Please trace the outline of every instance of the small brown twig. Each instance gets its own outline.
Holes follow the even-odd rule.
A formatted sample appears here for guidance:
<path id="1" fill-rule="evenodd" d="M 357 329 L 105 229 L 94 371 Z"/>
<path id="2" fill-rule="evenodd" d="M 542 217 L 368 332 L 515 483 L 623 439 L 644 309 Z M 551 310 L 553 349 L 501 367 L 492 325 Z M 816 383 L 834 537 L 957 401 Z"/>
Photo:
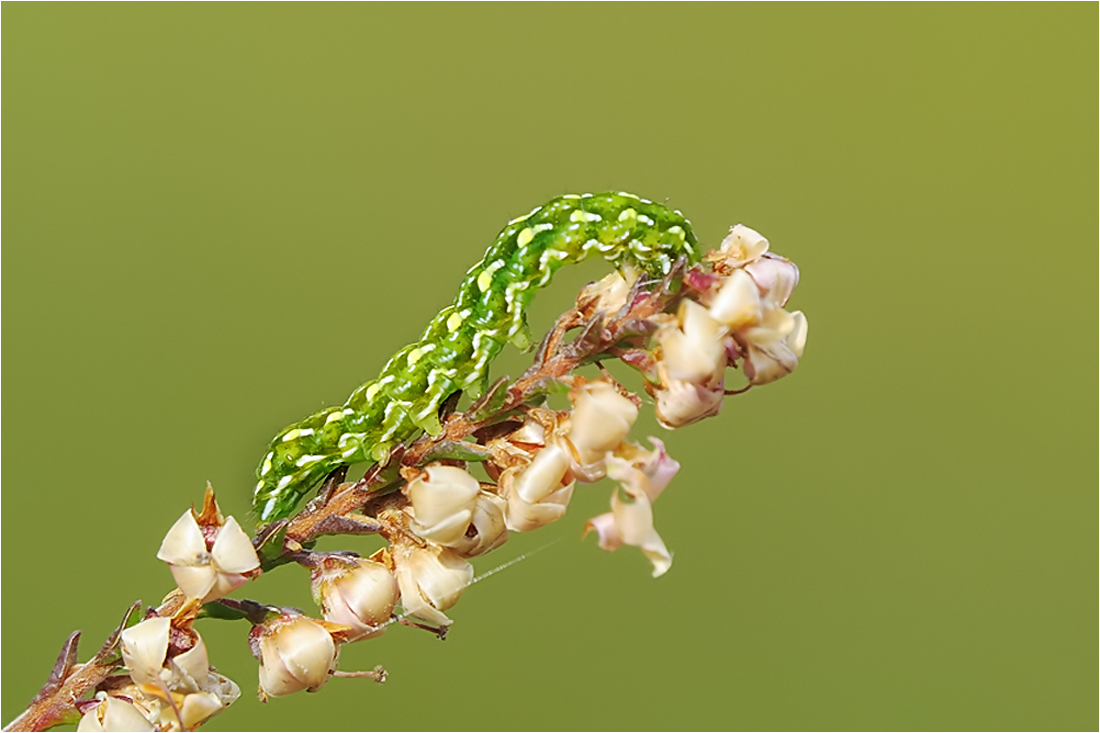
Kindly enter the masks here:
<path id="1" fill-rule="evenodd" d="M 121 622 L 111 634 L 94 657 L 84 664 L 76 663 L 80 631 L 74 631 L 66 640 L 46 682 L 25 711 L 5 727 L 3 731 L 40 731 L 64 723 L 75 723 L 80 718 L 75 704 L 122 666 L 118 651 L 118 644 L 122 631 L 126 628 L 130 618 L 140 607 L 140 602 L 135 602 L 127 610 Z"/>

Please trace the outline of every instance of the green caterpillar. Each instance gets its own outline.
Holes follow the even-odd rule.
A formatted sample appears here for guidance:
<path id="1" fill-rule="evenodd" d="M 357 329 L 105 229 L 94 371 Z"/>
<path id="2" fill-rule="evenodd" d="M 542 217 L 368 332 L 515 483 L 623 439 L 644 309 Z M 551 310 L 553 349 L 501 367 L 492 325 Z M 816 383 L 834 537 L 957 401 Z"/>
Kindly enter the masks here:
<path id="1" fill-rule="evenodd" d="M 480 262 L 469 270 L 454 302 L 433 319 L 418 342 L 402 349 L 388 361 L 378 378 L 356 389 L 344 405 L 324 410 L 286 428 L 274 438 L 257 472 L 253 506 L 261 525 L 290 516 L 303 496 L 337 467 L 368 461 L 383 462 L 393 447 L 425 431 L 434 435 L 441 430 L 437 411 L 447 397 L 460 390 L 476 396 L 485 388 L 490 363 L 509 340 L 524 348 L 528 340 L 525 311 L 538 289 L 548 284 L 557 268 L 598 253 L 618 268 L 629 262 L 651 275 L 664 275 L 679 256 L 698 261 L 698 244 L 689 222 L 680 212 L 625 192 L 560 196 L 507 224 Z"/>

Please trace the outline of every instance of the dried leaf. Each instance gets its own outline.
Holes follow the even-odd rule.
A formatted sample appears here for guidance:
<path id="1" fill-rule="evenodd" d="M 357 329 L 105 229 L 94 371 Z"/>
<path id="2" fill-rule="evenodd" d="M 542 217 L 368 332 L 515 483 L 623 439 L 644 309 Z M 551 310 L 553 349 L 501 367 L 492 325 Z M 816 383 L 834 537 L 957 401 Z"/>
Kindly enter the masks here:
<path id="1" fill-rule="evenodd" d="M 445 460 L 474 461 L 479 462 L 491 459 L 491 453 L 488 449 L 473 442 L 444 440 L 434 444 L 420 460 L 418 464 L 422 466 L 434 461 Z"/>
<path id="2" fill-rule="evenodd" d="M 32 701 L 32 705 L 56 693 L 70 673 L 77 660 L 77 649 L 81 633 L 78 629 L 72 633 L 65 641 L 49 677 L 47 681 Z"/>
<path id="3" fill-rule="evenodd" d="M 503 407 L 508 397 L 509 376 L 502 376 L 486 391 L 484 395 L 474 402 L 464 415 L 468 422 L 480 422 L 488 418 Z"/>

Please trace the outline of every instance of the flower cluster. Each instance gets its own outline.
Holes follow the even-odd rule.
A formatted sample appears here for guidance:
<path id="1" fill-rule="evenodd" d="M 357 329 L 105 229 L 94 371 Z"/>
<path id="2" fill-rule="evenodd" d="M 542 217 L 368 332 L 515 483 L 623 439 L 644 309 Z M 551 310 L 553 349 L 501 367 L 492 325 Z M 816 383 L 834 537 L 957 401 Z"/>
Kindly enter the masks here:
<path id="1" fill-rule="evenodd" d="M 725 369 L 741 362 L 750 386 L 770 383 L 792 372 L 802 355 L 807 335 L 807 320 L 801 312 L 788 313 L 784 308 L 798 282 L 799 270 L 793 262 L 768 252 L 769 242 L 756 231 L 738 224 L 708 258 L 713 264 L 713 272 L 695 277 L 693 283 L 701 290 L 698 300 L 684 298 L 675 320 L 666 321 L 655 336 L 660 345 L 656 368 L 659 387 L 653 390 L 658 418 L 665 427 L 677 428 L 719 413 L 725 394 Z"/>
<path id="2" fill-rule="evenodd" d="M 241 692 L 234 682 L 219 674 L 210 666 L 206 647 L 201 637 L 191 628 L 186 616 L 171 618 L 152 615 L 121 633 L 121 656 L 130 677 L 123 684 L 98 693 L 93 704 L 86 705 L 77 730 L 82 731 L 115 731 L 192 730 L 236 700 Z"/>
<path id="3" fill-rule="evenodd" d="M 578 486 L 611 479 L 610 510 L 588 520 L 583 533 L 595 532 L 602 550 L 638 547 L 658 577 L 671 569 L 672 555 L 654 524 L 654 505 L 680 468 L 660 440 L 650 437 L 647 447 L 629 439 L 644 402 L 604 371 L 586 377 L 573 372 L 583 365 L 616 358 L 642 373 L 659 423 L 672 430 L 718 414 L 726 396 L 772 382 L 794 371 L 806 345 L 807 321 L 802 312 L 785 310 L 800 275 L 793 262 L 770 252 L 766 238 L 739 224 L 701 264 L 685 269 L 681 263 L 661 282 L 646 281 L 638 271 L 628 269 L 587 286 L 544 341 L 535 365 L 516 382 L 500 381 L 465 411 L 440 415 L 441 432 L 401 447 L 357 482 L 343 482 L 344 473 L 334 473 L 313 502 L 294 518 L 271 525 L 252 540 L 233 517 L 223 517 L 209 486 L 201 512 L 187 510 L 170 529 L 156 556 L 168 564 L 178 589 L 139 623 L 118 633 L 119 660 L 105 664 L 88 697 L 77 703 L 80 730 L 193 730 L 239 697 L 238 686 L 215 671 L 193 622 L 202 617 L 239 618 L 251 622 L 250 647 L 258 662 L 258 692 L 262 700 L 320 688 L 334 676 L 385 679 L 385 671 L 349 672 L 338 670 L 342 645 L 376 638 L 395 622 L 444 634 L 452 623 L 449 613 L 476 578 L 471 561 L 506 544 L 510 533 L 534 531 L 563 517 Z M 309 568 L 317 614 L 226 597 L 262 573 L 291 561 Z M 319 534 L 379 534 L 387 544 L 370 556 L 308 550 Z M 731 392 L 725 388 L 729 368 L 741 369 L 748 386 Z M 567 393 L 570 409 L 551 410 L 547 397 Z M 489 480 L 479 480 L 469 469 L 480 461 Z M 563 336 L 574 328 L 581 333 L 568 343 Z"/>

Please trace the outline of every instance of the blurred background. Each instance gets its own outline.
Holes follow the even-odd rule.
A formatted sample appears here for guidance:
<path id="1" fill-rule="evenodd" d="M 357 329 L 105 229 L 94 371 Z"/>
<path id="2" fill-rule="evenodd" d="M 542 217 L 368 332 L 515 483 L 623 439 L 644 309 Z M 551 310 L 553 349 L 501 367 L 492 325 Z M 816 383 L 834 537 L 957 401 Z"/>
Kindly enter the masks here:
<path id="1" fill-rule="evenodd" d="M 80 627 L 87 659 L 135 598 L 154 605 L 173 586 L 167 568 L 153 557 L 165 532 L 211 480 L 226 512 L 246 519 L 255 465 L 280 427 L 344 398 L 424 328 L 506 221 L 563 192 L 627 190 L 682 208 L 711 247 L 738 221 L 760 230 L 803 270 L 791 307 L 809 316 L 809 345 L 796 374 L 728 401 L 721 417 L 669 434 L 647 412 L 634 434 L 661 436 L 684 469 L 656 506 L 657 527 L 676 558 L 671 572 L 656 581 L 636 549 L 607 554 L 579 536 L 585 519 L 606 509 L 610 484 L 580 487 L 567 518 L 477 561 L 479 572 L 552 542 L 550 547 L 475 586 L 454 609 L 447 641 L 404 627 L 344 650 L 342 668 L 387 667 L 389 683 L 336 679 L 320 692 L 258 704 L 244 625 L 202 622 L 215 666 L 242 685 L 242 699 L 208 729 L 1096 729 L 1097 533 L 1094 312 L 1097 294 L 1097 6 L 1088 4 L 998 6 L 167 4 L 6 4 L 3 9 L 3 389 L 3 631 L 3 721 L 12 720 L 44 682 L 65 635 Z M 247 588 L 258 600 L 313 610 L 305 570 L 287 566 Z M 564 269 L 531 315 L 541 333 L 601 266 Z M 509 349 L 494 372 L 518 374 L 530 358 Z M 362 538 L 321 547 L 370 551 L 378 544 Z"/>

